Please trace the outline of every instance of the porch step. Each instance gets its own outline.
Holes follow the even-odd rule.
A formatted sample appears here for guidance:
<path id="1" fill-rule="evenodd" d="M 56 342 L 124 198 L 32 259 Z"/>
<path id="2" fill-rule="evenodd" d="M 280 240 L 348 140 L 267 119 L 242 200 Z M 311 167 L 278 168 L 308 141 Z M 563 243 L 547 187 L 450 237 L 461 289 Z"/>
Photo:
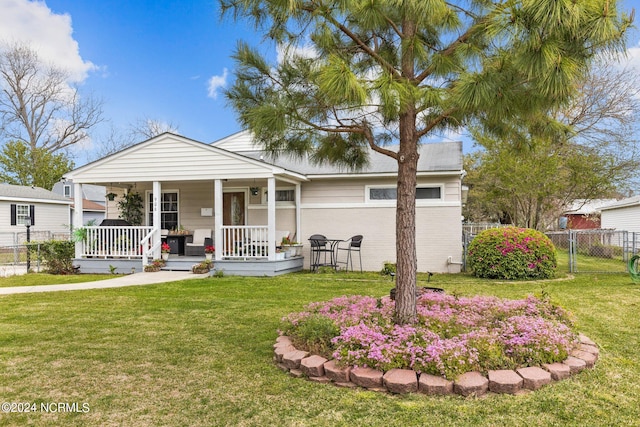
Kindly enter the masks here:
<path id="1" fill-rule="evenodd" d="M 181 259 L 174 259 L 170 258 L 166 263 L 162 270 L 167 271 L 190 271 L 193 265 L 203 261 L 203 258 L 189 257 L 185 257 Z"/>

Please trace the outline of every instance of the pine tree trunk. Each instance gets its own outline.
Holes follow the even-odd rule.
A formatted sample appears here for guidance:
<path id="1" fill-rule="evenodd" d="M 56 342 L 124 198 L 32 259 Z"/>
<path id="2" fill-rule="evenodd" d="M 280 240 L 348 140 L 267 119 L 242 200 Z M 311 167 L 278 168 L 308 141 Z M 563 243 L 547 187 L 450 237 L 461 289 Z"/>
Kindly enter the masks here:
<path id="1" fill-rule="evenodd" d="M 415 323 L 417 317 L 416 296 L 416 277 L 417 265 L 415 223 L 415 202 L 418 158 L 416 121 L 417 113 L 415 100 L 406 99 L 400 109 L 399 122 L 399 132 L 400 146 L 397 159 L 398 165 L 396 222 L 396 268 L 395 323 L 400 325 L 411 324 Z M 415 77 L 415 52 L 413 43 L 402 43 L 402 77 L 412 82 Z M 411 16 L 406 18 L 403 22 L 403 33 L 407 40 L 411 40 L 416 34 L 416 25 Z"/>
<path id="2" fill-rule="evenodd" d="M 417 315 L 416 302 L 416 274 L 417 268 L 415 210 L 415 197 L 416 193 L 418 152 L 417 147 L 417 140 L 415 132 L 415 115 L 409 114 L 408 117 L 401 116 L 400 139 L 400 149 L 398 155 L 398 172 L 396 222 L 396 268 L 395 323 L 401 325 L 415 323 Z"/>

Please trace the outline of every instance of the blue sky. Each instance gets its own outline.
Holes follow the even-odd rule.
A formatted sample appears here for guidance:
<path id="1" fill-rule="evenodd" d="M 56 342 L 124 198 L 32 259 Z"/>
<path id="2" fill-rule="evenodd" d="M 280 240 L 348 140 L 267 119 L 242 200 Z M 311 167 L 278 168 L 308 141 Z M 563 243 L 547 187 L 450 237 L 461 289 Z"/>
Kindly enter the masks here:
<path id="1" fill-rule="evenodd" d="M 0 39 L 27 41 L 37 47 L 42 57 L 75 70 L 83 92 L 90 92 L 104 100 L 104 115 L 116 128 L 125 129 L 131 123 L 147 118 L 176 125 L 180 134 L 205 142 L 211 142 L 241 130 L 232 108 L 227 105 L 220 89 L 232 83 L 234 63 L 231 56 L 240 38 L 255 46 L 261 44 L 261 37 L 245 24 L 220 19 L 217 0 L 152 1 L 148 0 L 0 0 Z M 639 33 L 635 30 L 628 43 L 632 57 L 640 59 Z M 640 14 L 640 0 L 627 0 L 622 3 L 625 9 L 636 8 Z M 103 124 L 96 132 L 94 143 L 98 141 L 101 133 L 105 133 L 107 124 Z M 275 55 L 275 47 L 264 43 L 261 50 Z M 77 166 L 87 160 L 80 152 L 76 161 Z M 465 143 L 465 152 L 471 148 L 471 143 Z M 94 148 L 89 145 L 85 148 L 90 152 Z"/>
<path id="2" fill-rule="evenodd" d="M 201 141 L 214 141 L 240 129 L 219 91 L 209 94 L 208 83 L 213 76 L 220 76 L 223 81 L 230 82 L 233 65 L 230 55 L 236 44 L 236 40 L 250 31 L 237 24 L 220 21 L 215 0 L 179 1 L 139 1 L 123 0 L 109 1 L 47 0 L 47 4 L 54 13 L 68 13 L 72 18 L 74 39 L 78 41 L 81 55 L 100 68 L 85 81 L 85 86 L 104 97 L 107 114 L 117 122 L 125 122 L 145 117 L 175 124 L 184 135 Z"/>

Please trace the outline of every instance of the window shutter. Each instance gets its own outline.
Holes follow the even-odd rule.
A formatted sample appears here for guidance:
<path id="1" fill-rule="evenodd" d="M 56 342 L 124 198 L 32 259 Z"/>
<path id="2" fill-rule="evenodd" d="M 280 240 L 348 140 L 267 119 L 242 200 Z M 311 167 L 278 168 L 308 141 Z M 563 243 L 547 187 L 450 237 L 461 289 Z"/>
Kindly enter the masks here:
<path id="1" fill-rule="evenodd" d="M 30 211 L 31 225 L 35 225 L 35 205 L 30 205 Z"/>
<path id="2" fill-rule="evenodd" d="M 10 205 L 11 213 L 11 225 L 17 225 L 17 219 L 16 208 L 16 204 L 12 204 Z"/>

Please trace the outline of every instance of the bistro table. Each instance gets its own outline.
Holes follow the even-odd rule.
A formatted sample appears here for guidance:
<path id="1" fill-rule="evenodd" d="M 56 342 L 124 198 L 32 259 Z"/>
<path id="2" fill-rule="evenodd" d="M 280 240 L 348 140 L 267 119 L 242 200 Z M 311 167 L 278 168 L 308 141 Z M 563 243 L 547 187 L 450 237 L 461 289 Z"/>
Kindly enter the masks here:
<path id="1" fill-rule="evenodd" d="M 314 235 L 309 239 L 311 247 L 311 269 L 315 271 L 318 267 L 327 266 L 337 270 L 337 248 L 339 243 L 345 241 L 342 239 L 332 239 L 319 235 Z M 320 257 L 324 252 L 324 262 L 320 263 Z M 329 260 L 327 263 L 327 254 L 329 254 Z"/>

